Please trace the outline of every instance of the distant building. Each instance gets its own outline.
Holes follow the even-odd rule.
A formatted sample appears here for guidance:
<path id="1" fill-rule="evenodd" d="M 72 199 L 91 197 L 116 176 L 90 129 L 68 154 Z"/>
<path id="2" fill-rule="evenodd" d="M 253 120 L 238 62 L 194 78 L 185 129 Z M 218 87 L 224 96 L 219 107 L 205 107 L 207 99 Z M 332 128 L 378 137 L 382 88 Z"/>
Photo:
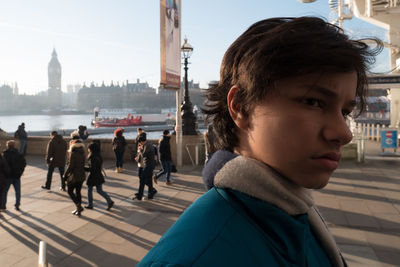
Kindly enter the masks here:
<path id="1" fill-rule="evenodd" d="M 61 84 L 61 77 L 62 71 L 60 62 L 58 60 L 57 54 L 55 49 L 53 49 L 52 56 L 52 57 L 48 65 L 48 95 L 49 105 L 51 109 L 59 109 L 61 106 L 62 101 Z"/>
<path id="2" fill-rule="evenodd" d="M 83 85 L 83 87 L 79 90 L 77 98 L 77 108 L 82 111 L 92 111 L 95 107 L 111 109 L 132 109 L 139 113 L 159 113 L 163 109 L 172 108 L 176 107 L 176 91 L 172 90 L 161 89 L 159 88 L 157 93 L 156 89 L 149 86 L 148 82 L 141 82 L 138 78 L 136 83 L 131 83 L 127 80 L 125 84 L 120 85 L 118 82 L 116 86 L 112 81 L 110 85 L 105 85 L 103 81 L 101 86 L 96 85 L 92 82 L 90 86 Z M 190 96 L 193 104 L 200 106 L 204 100 L 199 84 L 192 81 L 189 84 Z"/>
<path id="3" fill-rule="evenodd" d="M 13 94 L 16 96 L 20 95 L 19 94 L 19 89 L 16 81 L 15 84 L 15 85 L 13 89 Z"/>
<path id="4" fill-rule="evenodd" d="M 13 88 L 10 86 L 5 84 L 0 87 L 0 111 L 6 111 L 12 107 L 14 101 Z"/>

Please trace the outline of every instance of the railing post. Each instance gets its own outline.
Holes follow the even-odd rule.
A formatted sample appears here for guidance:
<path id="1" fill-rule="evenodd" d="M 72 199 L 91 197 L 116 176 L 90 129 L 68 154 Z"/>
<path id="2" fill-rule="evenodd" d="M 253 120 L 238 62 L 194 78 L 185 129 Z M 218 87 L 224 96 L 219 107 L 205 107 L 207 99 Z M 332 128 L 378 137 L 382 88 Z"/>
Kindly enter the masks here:
<path id="1" fill-rule="evenodd" d="M 380 142 L 380 137 L 381 139 L 380 132 L 380 126 L 378 123 L 376 131 L 377 133 L 377 141 Z"/>
<path id="2" fill-rule="evenodd" d="M 366 131 L 367 129 L 367 135 L 366 137 L 369 141 L 370 137 L 370 125 L 368 122 L 367 127 Z"/>
<path id="3" fill-rule="evenodd" d="M 363 125 L 362 123 L 360 128 L 358 128 L 359 137 L 358 135 L 357 146 L 357 162 L 362 163 L 364 162 L 365 158 L 365 150 L 364 135 L 365 131 L 364 124 Z"/>
<path id="4" fill-rule="evenodd" d="M 40 241 L 39 246 L 39 252 L 38 267 L 48 267 L 47 252 L 47 245 L 45 241 Z"/>
<path id="5" fill-rule="evenodd" d="M 199 164 L 199 148 L 197 143 L 195 146 L 195 163 L 197 167 Z"/>

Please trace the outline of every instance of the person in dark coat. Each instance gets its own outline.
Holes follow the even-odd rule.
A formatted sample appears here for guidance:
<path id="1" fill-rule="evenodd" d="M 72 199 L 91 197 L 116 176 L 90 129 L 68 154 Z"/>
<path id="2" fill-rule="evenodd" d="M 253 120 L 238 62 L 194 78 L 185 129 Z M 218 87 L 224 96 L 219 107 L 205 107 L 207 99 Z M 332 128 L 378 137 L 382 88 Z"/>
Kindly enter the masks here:
<path id="1" fill-rule="evenodd" d="M 166 176 L 166 185 L 172 185 L 172 182 L 170 181 L 170 177 L 172 161 L 171 155 L 170 140 L 170 134 L 169 130 L 163 130 L 163 135 L 159 142 L 159 149 L 160 159 L 162 167 L 162 170 L 153 176 L 153 179 L 156 184 L 158 183 L 158 179 L 161 175 L 165 174 Z"/>
<path id="2" fill-rule="evenodd" d="M 112 141 L 113 150 L 115 154 L 116 160 L 116 169 L 115 171 L 119 173 L 123 172 L 123 158 L 125 150 L 126 144 L 127 144 L 124 136 L 123 135 L 123 128 L 119 128 L 114 131 L 114 136 L 115 136 Z"/>
<path id="3" fill-rule="evenodd" d="M 52 131 L 50 135 L 51 138 L 47 146 L 46 153 L 46 161 L 48 168 L 46 183 L 44 186 L 40 186 L 44 189 L 50 190 L 51 187 L 52 177 L 54 170 L 57 167 L 59 171 L 61 179 L 61 185 L 60 190 L 65 191 L 66 186 L 63 177 L 65 169 L 66 159 L 66 154 L 68 145 L 61 135 L 58 134 L 57 131 Z"/>
<path id="4" fill-rule="evenodd" d="M 79 125 L 78 130 L 78 134 L 80 139 L 84 142 L 85 142 L 89 135 L 89 132 L 87 131 L 87 127 L 83 125 Z"/>
<path id="5" fill-rule="evenodd" d="M 27 134 L 25 130 L 25 123 L 23 122 L 19 125 L 17 130 L 14 135 L 14 138 L 18 140 L 19 140 L 20 144 L 19 149 L 19 153 L 23 154 L 24 156 L 26 155 L 27 147 Z"/>
<path id="6" fill-rule="evenodd" d="M 3 191 L 2 200 L 2 204 L 4 208 L 6 208 L 7 198 L 8 191 L 12 183 L 14 188 L 16 201 L 15 205 L 15 209 L 19 211 L 21 200 L 21 183 L 20 178 L 25 170 L 26 162 L 24 156 L 18 152 L 18 151 L 15 147 L 15 140 L 10 140 L 6 142 L 7 149 L 2 153 L 7 162 L 9 167 L 9 174 L 7 178 L 5 187 Z"/>
<path id="7" fill-rule="evenodd" d="M 3 198 L 4 190 L 6 186 L 7 182 L 7 179 L 10 173 L 10 171 L 9 166 L 6 159 L 0 154 L 0 210 L 5 210 L 6 208 L 4 203 L 3 202 Z"/>
<path id="8" fill-rule="evenodd" d="M 70 152 L 70 156 L 67 168 L 64 175 L 64 180 L 65 178 L 68 188 L 68 193 L 72 200 L 76 206 L 76 209 L 72 213 L 79 216 L 83 210 L 81 203 L 82 202 L 81 195 L 81 191 L 82 185 L 85 179 L 85 171 L 84 167 L 85 161 L 85 157 L 84 146 L 81 140 L 73 140 L 70 147 L 69 152 Z"/>
<path id="9" fill-rule="evenodd" d="M 153 177 L 153 171 L 155 167 L 155 151 L 153 146 L 151 142 L 147 142 L 146 133 L 141 133 L 138 139 L 139 144 L 138 147 L 138 153 L 136 159 L 138 163 L 143 169 L 139 174 L 139 178 L 140 182 L 138 191 L 132 199 L 142 200 L 144 190 L 144 186 L 147 185 L 148 187 L 148 199 L 152 199 L 157 192 L 157 191 L 153 186 L 152 175 Z"/>
<path id="10" fill-rule="evenodd" d="M 215 152 L 217 151 L 216 144 L 216 139 L 212 124 L 209 124 L 207 130 L 204 134 L 204 137 L 206 154 L 205 165 L 209 161 L 214 153 Z"/>
<path id="11" fill-rule="evenodd" d="M 91 143 L 88 147 L 89 155 L 88 159 L 89 167 L 85 167 L 85 171 L 89 172 L 89 175 L 87 179 L 88 193 L 88 205 L 84 207 L 88 209 L 93 209 L 93 188 L 95 185 L 97 193 L 104 197 L 108 205 L 107 210 L 109 210 L 113 207 L 114 203 L 106 192 L 103 192 L 102 185 L 105 181 L 104 177 L 102 173 L 102 165 L 103 161 L 101 156 L 99 144 L 95 143 Z"/>

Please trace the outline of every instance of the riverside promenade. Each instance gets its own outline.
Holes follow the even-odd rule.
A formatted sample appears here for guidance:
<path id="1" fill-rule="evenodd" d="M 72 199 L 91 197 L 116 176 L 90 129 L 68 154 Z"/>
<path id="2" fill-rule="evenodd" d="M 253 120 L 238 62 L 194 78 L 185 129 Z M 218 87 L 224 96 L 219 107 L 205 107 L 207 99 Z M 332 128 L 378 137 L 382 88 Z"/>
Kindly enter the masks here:
<path id="1" fill-rule="evenodd" d="M 132 198 L 138 187 L 138 181 L 135 164 L 128 162 L 124 166 L 127 170 L 123 173 L 113 173 L 113 161 L 105 161 L 104 165 L 107 175 L 104 190 L 109 193 L 116 204 L 111 211 L 105 211 L 106 204 L 103 198 L 94 192 L 94 210 L 84 210 L 80 218 L 70 214 L 74 207 L 66 192 L 59 191 L 60 181 L 57 171 L 53 175 L 52 191 L 45 191 L 39 187 L 44 183 L 47 170 L 43 157 L 27 156 L 28 165 L 22 178 L 22 194 L 21 211 L 14 210 L 14 189 L 10 189 L 6 212 L 0 212 L 0 266 L 38 266 L 38 245 L 41 240 L 47 241 L 49 266 L 135 266 L 188 206 L 204 192 L 201 176 L 201 167 L 184 166 L 172 176 L 174 184 L 168 187 L 161 179 L 156 186 L 158 193 L 153 200 L 134 201 Z M 350 267 L 380 266 L 385 267 L 400 265 L 400 155 L 381 157 L 378 142 L 366 141 L 366 163 L 357 163 L 353 161 L 343 161 L 326 188 L 314 192 L 314 197 L 341 249 Z M 84 205 L 86 202 L 86 185 L 82 190 Z"/>

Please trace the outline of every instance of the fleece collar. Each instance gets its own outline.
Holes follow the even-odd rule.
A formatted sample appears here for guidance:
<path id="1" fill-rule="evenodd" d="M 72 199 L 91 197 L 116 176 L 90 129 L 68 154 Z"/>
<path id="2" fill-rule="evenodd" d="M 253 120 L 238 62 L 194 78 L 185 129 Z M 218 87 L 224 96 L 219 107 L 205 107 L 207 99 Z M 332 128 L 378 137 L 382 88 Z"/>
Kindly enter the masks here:
<path id="1" fill-rule="evenodd" d="M 278 173 L 267 165 L 254 159 L 239 156 L 226 163 L 216 175 L 214 182 L 216 187 L 233 189 L 251 196 L 260 199 L 276 206 L 291 215 L 308 214 L 308 219 L 312 229 L 334 266 L 338 266 L 343 267 L 344 265 L 340 252 L 322 217 L 314 204 L 310 189 L 300 187 Z"/>
<path id="2" fill-rule="evenodd" d="M 71 145 L 69 151 L 70 152 L 74 151 L 75 150 L 82 150 L 83 153 L 85 147 L 83 143 L 75 143 Z"/>

